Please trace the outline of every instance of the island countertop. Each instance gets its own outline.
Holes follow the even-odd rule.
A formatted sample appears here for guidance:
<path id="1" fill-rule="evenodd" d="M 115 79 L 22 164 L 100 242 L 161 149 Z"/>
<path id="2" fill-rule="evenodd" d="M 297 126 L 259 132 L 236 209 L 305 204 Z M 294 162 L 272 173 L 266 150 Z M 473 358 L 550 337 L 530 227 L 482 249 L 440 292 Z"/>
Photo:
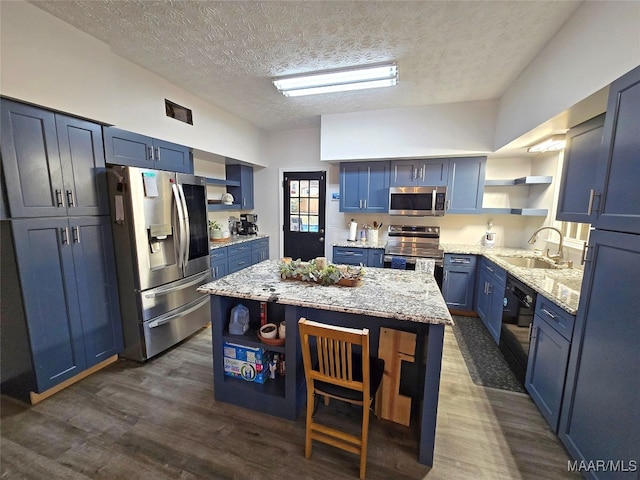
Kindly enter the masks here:
<path id="1" fill-rule="evenodd" d="M 422 272 L 374 268 L 367 268 L 361 285 L 356 287 L 332 286 L 322 286 L 314 283 L 294 280 L 284 280 L 279 277 L 278 260 L 267 260 L 199 287 L 198 291 L 215 295 L 278 303 L 319 309 L 424 323 L 453 325 L 453 321 L 435 280 L 432 275 Z"/>

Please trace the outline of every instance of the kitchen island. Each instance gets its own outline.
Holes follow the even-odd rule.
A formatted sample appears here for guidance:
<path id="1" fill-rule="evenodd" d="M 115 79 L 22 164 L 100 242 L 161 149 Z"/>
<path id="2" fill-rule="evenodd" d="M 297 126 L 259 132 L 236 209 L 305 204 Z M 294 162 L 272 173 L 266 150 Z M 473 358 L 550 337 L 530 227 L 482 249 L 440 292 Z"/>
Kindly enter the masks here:
<path id="1" fill-rule="evenodd" d="M 416 391 L 419 397 L 418 462 L 432 466 L 441 367 L 444 326 L 454 324 L 433 276 L 422 272 L 371 268 L 366 270 L 361 286 L 356 287 L 322 286 L 308 282 L 280 279 L 277 261 L 268 260 L 199 287 L 199 291 L 212 294 L 212 326 L 214 393 L 216 400 L 231 403 L 254 410 L 295 420 L 305 404 L 306 394 L 297 322 L 300 316 L 326 323 L 370 330 L 370 345 L 372 354 L 377 355 L 380 328 L 384 327 L 416 333 L 416 358 L 424 360 L 418 368 Z M 224 376 L 224 342 L 249 347 L 260 347 L 286 357 L 286 374 L 262 384 Z M 260 302 L 266 303 L 268 322 L 286 321 L 287 333 L 284 345 L 274 346 L 261 343 L 254 330 L 259 327 Z M 232 308 L 240 303 L 249 308 L 252 328 L 244 335 L 229 335 L 228 324 Z"/>

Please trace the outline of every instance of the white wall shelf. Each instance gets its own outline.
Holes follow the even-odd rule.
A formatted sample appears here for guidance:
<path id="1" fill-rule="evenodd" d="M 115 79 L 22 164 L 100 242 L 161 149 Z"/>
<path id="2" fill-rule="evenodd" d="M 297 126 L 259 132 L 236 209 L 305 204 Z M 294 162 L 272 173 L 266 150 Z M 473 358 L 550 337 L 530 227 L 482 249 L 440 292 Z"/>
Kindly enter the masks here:
<path id="1" fill-rule="evenodd" d="M 518 186 L 541 185 L 548 185 L 552 183 L 552 176 L 526 176 L 521 178 L 510 179 L 485 180 L 485 186 Z"/>

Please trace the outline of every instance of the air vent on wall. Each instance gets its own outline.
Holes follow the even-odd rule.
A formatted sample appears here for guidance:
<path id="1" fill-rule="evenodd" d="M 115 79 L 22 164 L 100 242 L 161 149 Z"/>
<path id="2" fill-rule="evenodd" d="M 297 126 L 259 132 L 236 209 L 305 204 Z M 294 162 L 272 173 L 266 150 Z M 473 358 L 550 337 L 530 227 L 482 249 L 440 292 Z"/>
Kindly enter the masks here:
<path id="1" fill-rule="evenodd" d="M 165 99 L 165 108 L 167 116 L 188 124 L 193 125 L 192 114 L 191 110 L 187 108 Z"/>

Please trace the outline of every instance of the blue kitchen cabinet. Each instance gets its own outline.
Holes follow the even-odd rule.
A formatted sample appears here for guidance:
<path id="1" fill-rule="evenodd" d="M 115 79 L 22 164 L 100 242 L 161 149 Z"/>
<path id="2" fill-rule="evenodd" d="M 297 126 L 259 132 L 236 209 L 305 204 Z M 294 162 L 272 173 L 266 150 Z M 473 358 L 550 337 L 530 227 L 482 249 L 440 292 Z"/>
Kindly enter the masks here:
<path id="1" fill-rule="evenodd" d="M 482 213 L 482 207 L 485 179 L 486 161 L 486 157 L 467 157 L 465 158 L 453 158 L 449 159 L 449 166 L 447 188 L 446 214 L 477 214 Z"/>
<path id="2" fill-rule="evenodd" d="M 227 247 L 228 261 L 228 274 L 234 273 L 247 267 L 252 264 L 252 251 L 251 242 L 245 242 Z"/>
<path id="3" fill-rule="evenodd" d="M 333 246 L 333 254 L 332 263 L 336 264 L 357 265 L 382 268 L 384 265 L 384 249 L 372 248 L 348 247 Z"/>
<path id="4" fill-rule="evenodd" d="M 333 246 L 333 256 L 332 263 L 336 264 L 357 265 L 368 265 L 368 248 L 352 247 L 354 248 Z"/>
<path id="5" fill-rule="evenodd" d="M 640 234 L 640 189 L 638 185 L 638 152 L 640 152 L 640 65 L 611 84 L 603 134 L 603 150 L 597 177 L 596 193 L 600 195 L 596 218 L 592 223 L 595 228 L 600 229 Z"/>
<path id="6" fill-rule="evenodd" d="M 447 186 L 449 166 L 449 159 L 410 159 L 408 160 L 397 160 L 391 161 L 390 187 L 416 186 Z"/>
<path id="7" fill-rule="evenodd" d="M 1 151 L 10 218 L 19 218 L 76 215 L 105 215 L 109 213 L 106 192 L 106 176 L 102 137 L 102 129 L 100 125 L 17 102 L 2 99 L 2 136 Z"/>
<path id="8" fill-rule="evenodd" d="M 164 141 L 113 127 L 104 127 L 103 132 L 106 163 L 186 173 L 194 173 L 193 156 L 190 148 L 185 146 Z"/>
<path id="9" fill-rule="evenodd" d="M 499 344 L 502 320 L 503 303 L 506 284 L 506 272 L 488 259 L 481 257 L 479 266 L 476 287 L 476 310 L 486 328 L 495 341 Z"/>
<path id="10" fill-rule="evenodd" d="M 241 210 L 252 210 L 254 207 L 254 187 L 253 168 L 247 165 L 233 164 L 228 164 L 226 167 L 226 175 L 227 181 L 233 182 L 233 185 L 227 185 L 227 192 L 234 197 L 234 206 L 236 206 Z"/>
<path id="11" fill-rule="evenodd" d="M 442 293 L 446 303 L 450 309 L 465 311 L 473 311 L 474 305 L 475 282 L 476 272 L 476 255 L 471 255 L 445 254 L 444 259 L 444 264 Z"/>
<path id="12" fill-rule="evenodd" d="M 3 389 L 27 400 L 29 392 L 41 393 L 122 351 L 123 346 L 122 327 L 117 292 L 116 275 L 109 216 L 85 217 L 22 219 L 3 222 L 3 289 L 8 281 L 16 292 L 10 297 L 3 296 L 2 335 L 3 361 Z M 28 360 L 24 355 L 14 354 L 17 348 L 28 352 Z M 12 238 L 5 234 L 9 228 L 12 232 Z M 13 274 L 17 278 L 7 278 Z"/>
<path id="13" fill-rule="evenodd" d="M 389 172 L 390 164 L 387 160 L 377 162 L 352 162 L 340 164 L 340 212 L 373 213 L 387 213 L 389 206 Z"/>
<path id="14" fill-rule="evenodd" d="M 377 249 L 373 248 L 368 250 L 367 259 L 367 266 L 371 267 L 384 268 L 384 249 Z"/>
<path id="15" fill-rule="evenodd" d="M 570 129 L 566 135 L 566 144 L 564 152 L 563 166 L 556 218 L 558 220 L 591 224 L 596 218 L 592 208 L 596 189 L 598 170 L 602 152 L 602 140 L 605 115 L 602 114 Z"/>
<path id="16" fill-rule="evenodd" d="M 228 260 L 227 247 L 219 247 L 221 248 L 210 249 L 210 262 L 211 266 L 212 280 L 218 279 L 228 274 Z"/>
<path id="17" fill-rule="evenodd" d="M 590 236 L 588 254 L 573 335 L 558 435 L 574 460 L 587 462 L 601 460 L 623 461 L 628 468 L 631 460 L 638 461 L 640 441 L 640 411 L 638 407 L 640 380 L 637 367 L 640 363 L 640 323 L 637 316 L 640 309 L 639 283 L 640 259 L 640 235 L 600 230 L 593 230 Z M 610 479 L 637 479 L 638 471 L 590 471 L 587 478 Z"/>
<path id="18" fill-rule="evenodd" d="M 262 238 L 251 241 L 252 264 L 258 263 L 268 259 L 269 257 L 269 238 Z"/>
<path id="19" fill-rule="evenodd" d="M 558 432 L 558 425 L 565 384 L 566 374 L 575 318 L 571 315 L 544 297 L 539 295 L 537 299 L 531 333 L 530 344 L 525 382 L 525 387 L 539 410 L 554 432 Z"/>

